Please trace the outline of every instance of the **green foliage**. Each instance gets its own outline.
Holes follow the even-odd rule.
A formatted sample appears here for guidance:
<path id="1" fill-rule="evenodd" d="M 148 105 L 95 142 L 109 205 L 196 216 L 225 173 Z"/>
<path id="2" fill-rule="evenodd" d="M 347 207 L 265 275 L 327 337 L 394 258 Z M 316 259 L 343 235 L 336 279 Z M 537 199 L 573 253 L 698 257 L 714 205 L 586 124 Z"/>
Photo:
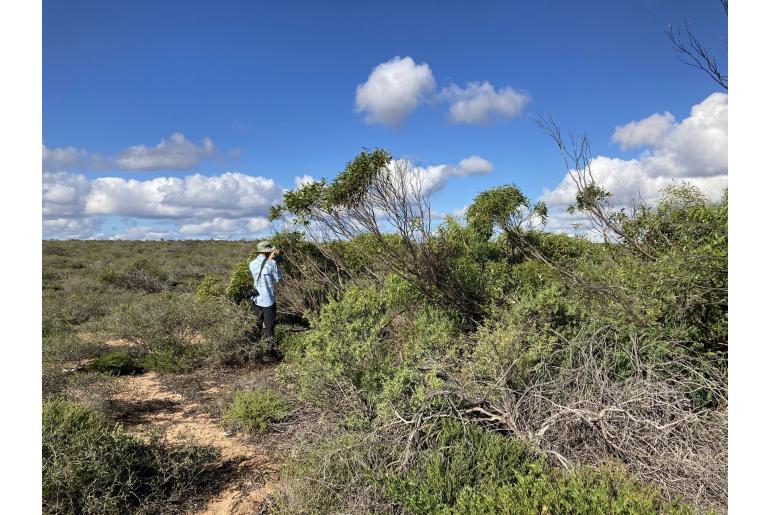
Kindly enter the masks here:
<path id="1" fill-rule="evenodd" d="M 547 466 L 543 460 L 536 457 L 521 441 L 469 425 L 450 422 L 443 425 L 438 433 L 435 445 L 421 453 L 415 465 L 405 473 L 386 475 L 384 482 L 387 495 L 403 507 L 410 514 L 521 514 L 562 513 L 584 514 L 607 513 L 695 513 L 692 509 L 677 503 L 666 503 L 656 489 L 634 482 L 618 467 L 586 468 L 567 474 Z"/>
<path id="2" fill-rule="evenodd" d="M 198 312 L 194 298 L 189 295 L 160 294 L 143 296 L 135 302 L 120 305 L 108 316 L 95 326 L 112 338 L 125 339 L 150 351 L 156 348 L 184 345 L 190 331 L 197 328 L 196 320 Z"/>
<path id="3" fill-rule="evenodd" d="M 331 183 L 321 180 L 306 184 L 285 193 L 282 205 L 272 207 L 269 218 L 272 222 L 287 213 L 292 215 L 296 224 L 307 226 L 310 222 L 310 217 L 314 210 L 333 211 L 339 209 L 350 208 L 360 203 L 373 183 L 381 174 L 393 157 L 389 152 L 379 148 L 372 151 L 364 150 L 346 165 L 343 171 L 339 173 Z"/>
<path id="4" fill-rule="evenodd" d="M 232 301 L 237 303 L 247 299 L 247 292 L 253 287 L 254 281 L 253 277 L 249 268 L 249 262 L 238 262 L 233 269 L 228 286 L 225 292 L 225 296 Z"/>
<path id="5" fill-rule="evenodd" d="M 324 200 L 329 207 L 350 207 L 359 203 L 373 182 L 392 159 L 392 155 L 385 150 L 379 148 L 372 151 L 364 150 L 346 165 L 345 169 L 337 175 L 327 189 Z"/>
<path id="6" fill-rule="evenodd" d="M 544 394 L 543 384 L 556 385 L 545 402 L 609 407 L 617 399 L 591 398 L 593 385 L 584 379 L 596 370 L 611 392 L 643 380 L 659 386 L 683 414 L 706 418 L 710 410 L 721 410 L 719 375 L 710 362 L 727 358 L 727 201 L 710 203 L 694 187 L 668 189 L 657 207 L 615 212 L 609 220 L 623 232 L 614 243 L 595 243 L 586 239 L 529 230 L 548 215 L 544 205 L 534 205 L 513 185 L 482 192 L 469 209 L 467 225 L 449 216 L 426 240 L 406 241 L 402 234 L 359 234 L 348 241 L 308 242 L 299 232 L 279 234 L 272 241 L 286 252 L 279 303 L 308 318 L 309 330 L 293 333 L 278 327 L 278 339 L 286 358 L 277 370 L 282 390 L 237 391 L 225 415 L 230 423 L 261 433 L 290 418 L 288 406 L 298 403 L 317 415 L 317 437 L 293 450 L 283 471 L 288 493 L 279 496 L 278 509 L 285 512 L 456 513 L 691 513 L 689 506 L 663 502 L 654 485 L 642 486 L 618 465 L 579 469 L 569 474 L 550 466 L 515 437 L 476 427 L 467 417 L 481 416 L 467 407 L 493 405 L 498 412 L 530 392 Z M 135 344 L 136 360 L 145 368 L 173 372 L 208 363 L 242 364 L 251 346 L 244 336 L 254 320 L 242 300 L 254 281 L 244 259 L 254 243 L 161 242 L 155 243 L 45 242 L 44 247 L 44 379 L 59 384 L 60 362 L 98 356 L 99 348 L 74 335 L 95 330 L 101 338 L 123 338 Z M 290 214 L 303 223 L 324 211 L 331 217 L 365 198 L 390 155 L 380 150 L 361 152 L 331 184 L 323 180 L 288 193 L 274 215 Z M 542 451 L 573 441 L 596 464 L 608 450 L 558 422 L 542 436 Z M 423 259 L 411 274 L 380 259 L 385 248 L 405 256 L 410 243 Z M 609 192 L 587 189 L 577 203 L 584 210 L 603 205 Z M 96 360 L 118 374 L 128 362 L 124 354 L 111 353 Z M 674 470 L 666 486 L 674 492 L 692 478 L 691 471 Z M 706 487 L 707 505 L 721 503 L 717 472 Z M 513 422 L 538 428 L 543 421 L 524 407 Z M 697 448 L 674 432 L 665 436 L 695 456 Z M 629 470 L 648 470 L 626 457 Z M 227 288 L 215 279 L 231 275 Z M 720 456 L 718 436 L 714 438 L 714 456 Z"/>
<path id="7" fill-rule="evenodd" d="M 251 391 L 241 390 L 235 392 L 231 402 L 223 413 L 223 419 L 247 431 L 255 431 L 261 433 L 268 431 L 272 425 L 284 421 L 290 413 L 287 400 L 276 390 L 268 389 Z"/>
<path id="8" fill-rule="evenodd" d="M 161 346 L 154 349 L 141 357 L 140 362 L 142 367 L 146 369 L 162 373 L 178 373 L 187 372 L 195 368 L 199 365 L 206 354 L 205 350 L 199 347 L 193 346 Z"/>
<path id="9" fill-rule="evenodd" d="M 591 183 L 579 191 L 576 195 L 575 203 L 568 207 L 568 212 L 571 214 L 577 212 L 582 212 L 589 211 L 604 203 L 612 194 L 601 186 L 594 183 Z"/>
<path id="10" fill-rule="evenodd" d="M 303 224 L 308 224 L 308 217 L 311 213 L 313 209 L 322 203 L 327 186 L 325 179 L 301 185 L 294 190 L 287 191 L 284 195 L 283 205 L 272 207 L 269 217 L 269 221 L 274 221 L 280 218 L 284 212 L 288 212 L 297 218 L 297 222 Z"/>
<path id="11" fill-rule="evenodd" d="M 221 297 L 225 296 L 225 287 L 222 282 L 218 277 L 210 275 L 206 275 L 196 289 L 196 298 L 201 301 L 203 301 L 215 297 Z"/>
<path id="12" fill-rule="evenodd" d="M 592 252 L 573 262 L 572 269 L 584 282 L 593 286 L 592 291 L 578 292 L 595 315 L 618 327 L 653 334 L 661 340 L 686 342 L 693 353 L 704 353 L 727 358 L 727 201 L 711 204 L 697 188 L 685 186 L 666 189 L 656 209 L 641 207 L 633 216 L 621 213 L 616 216 L 625 237 L 617 244 L 604 245 L 601 252 Z"/>
<path id="13" fill-rule="evenodd" d="M 378 390 L 386 376 L 392 360 L 387 344 L 382 336 L 382 331 L 386 322 L 386 309 L 384 301 L 376 289 L 351 287 L 340 301 L 330 301 L 322 310 L 317 319 L 311 322 L 311 329 L 301 337 L 301 343 L 293 350 L 291 362 L 281 371 L 286 382 L 291 384 L 306 401 L 319 405 L 328 405 L 333 401 L 338 383 L 355 390 L 374 392 Z"/>
<path id="14" fill-rule="evenodd" d="M 492 188 L 484 191 L 475 197 L 473 202 L 468 208 L 466 216 L 470 228 L 487 241 L 492 235 L 495 228 L 499 228 L 508 231 L 519 229 L 523 222 L 533 215 L 539 216 L 544 223 L 547 216 L 547 208 L 543 202 L 537 202 L 530 212 L 531 203 L 516 185 L 509 185 Z"/>
<path id="15" fill-rule="evenodd" d="M 62 398 L 43 402 L 42 429 L 43 487 L 43 513 L 50 514 L 81 513 L 86 514 L 117 514 L 137 512 L 178 512 L 185 502 L 200 498 L 209 480 L 206 464 L 215 459 L 218 453 L 212 448 L 189 445 L 174 447 L 163 446 L 156 438 L 145 442 L 124 432 L 119 426 L 114 427 L 96 413 Z"/>
<path id="16" fill-rule="evenodd" d="M 103 354 L 90 363 L 89 369 L 96 372 L 105 373 L 111 375 L 130 375 L 143 372 L 143 370 L 137 363 L 134 357 L 127 350 L 115 350 Z"/>

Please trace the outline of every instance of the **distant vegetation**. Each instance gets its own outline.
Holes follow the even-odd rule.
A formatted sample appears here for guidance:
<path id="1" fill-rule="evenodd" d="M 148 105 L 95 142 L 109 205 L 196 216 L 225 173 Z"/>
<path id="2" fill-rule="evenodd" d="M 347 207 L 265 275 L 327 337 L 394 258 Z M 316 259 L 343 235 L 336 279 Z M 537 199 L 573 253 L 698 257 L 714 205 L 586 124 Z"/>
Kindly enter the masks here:
<path id="1" fill-rule="evenodd" d="M 690 185 L 667 189 L 657 206 L 613 211 L 607 192 L 589 181 L 582 183 L 574 208 L 590 218 L 604 241 L 543 232 L 549 209 L 526 198 L 514 184 L 479 193 L 463 219 L 432 220 L 428 195 L 406 163 L 386 171 L 387 151 L 363 151 L 333 180 L 308 184 L 288 193 L 271 215 L 286 227 L 271 240 L 282 249 L 285 278 L 279 289 L 278 347 L 283 356 L 273 386 L 260 390 L 236 390 L 224 410 L 222 422 L 253 433 L 290 429 L 300 435 L 286 453 L 282 470 L 283 489 L 272 498 L 272 510 L 288 513 L 682 513 L 727 510 L 727 197 L 712 203 Z M 203 367 L 251 366 L 259 349 L 248 343 L 247 332 L 252 322 L 243 293 L 251 280 L 244 268 L 255 242 L 43 242 L 43 359 L 45 396 L 44 448 L 62 446 L 89 453 L 135 444 L 60 397 L 72 383 L 91 376 L 61 373 L 74 362 L 88 360 L 91 372 L 110 377 L 146 370 L 173 373 Z M 83 461 L 49 459 L 43 476 L 47 511 L 69 510 L 87 483 L 61 479 L 81 477 Z M 153 487 L 153 471 L 171 464 L 148 462 L 140 495 L 173 506 L 179 492 L 194 488 L 199 455 L 185 450 L 191 476 L 181 476 L 166 490 Z M 133 510 L 122 490 L 92 501 Z M 98 426 L 101 435 L 92 446 L 80 436 Z"/>

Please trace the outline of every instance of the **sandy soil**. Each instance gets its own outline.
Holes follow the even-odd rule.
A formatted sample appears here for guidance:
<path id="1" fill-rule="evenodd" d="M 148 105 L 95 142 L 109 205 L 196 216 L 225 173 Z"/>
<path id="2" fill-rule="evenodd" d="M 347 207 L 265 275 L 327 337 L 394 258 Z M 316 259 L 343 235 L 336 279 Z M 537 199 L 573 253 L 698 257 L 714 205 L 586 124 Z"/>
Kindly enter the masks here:
<path id="1" fill-rule="evenodd" d="M 275 465 L 266 449 L 261 448 L 237 433 L 229 436 L 201 404 L 215 398 L 225 386 L 214 381 L 202 381 L 197 385 L 195 395 L 189 397 L 169 390 L 156 373 L 150 372 L 142 375 L 123 377 L 118 391 L 112 396 L 111 400 L 127 430 L 138 433 L 154 428 L 161 429 L 170 440 L 191 440 L 199 444 L 211 445 L 219 449 L 221 463 L 236 463 L 232 481 L 198 513 L 207 515 L 222 514 L 251 514 L 260 513 L 264 501 L 276 488 L 277 475 Z"/>

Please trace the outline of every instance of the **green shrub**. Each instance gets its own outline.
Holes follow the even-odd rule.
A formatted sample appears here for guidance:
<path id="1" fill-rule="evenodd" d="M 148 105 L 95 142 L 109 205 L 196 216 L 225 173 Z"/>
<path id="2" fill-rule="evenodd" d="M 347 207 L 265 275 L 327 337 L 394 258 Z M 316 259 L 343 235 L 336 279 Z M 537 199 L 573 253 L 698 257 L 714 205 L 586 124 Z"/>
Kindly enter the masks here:
<path id="1" fill-rule="evenodd" d="M 203 359 L 206 351 L 200 347 L 188 346 L 166 346 L 154 349 L 141 357 L 140 363 L 143 368 L 157 372 L 164 373 L 181 373 L 190 371 L 199 366 Z"/>
<path id="2" fill-rule="evenodd" d="M 212 448 L 189 445 L 173 447 L 164 446 L 155 438 L 145 442 L 124 432 L 119 426 L 113 427 L 97 414 L 75 403 L 60 398 L 43 402 L 42 420 L 43 494 L 43 512 L 47 514 L 118 514 L 136 512 L 177 512 L 185 502 L 201 498 L 211 475 L 205 466 L 217 457 L 218 452 Z"/>
<path id="3" fill-rule="evenodd" d="M 287 363 L 280 372 L 286 384 L 295 389 L 303 399 L 318 406 L 332 406 L 339 402 L 340 387 L 364 397 L 379 392 L 384 380 L 388 377 L 393 359 L 389 346 L 383 337 L 382 331 L 387 320 L 385 302 L 375 288 L 350 287 L 340 301 L 330 301 L 321 311 L 317 320 L 311 322 L 311 329 L 300 336 Z"/>
<path id="4" fill-rule="evenodd" d="M 584 468 L 568 474 L 547 465 L 542 459 L 536 458 L 526 445 L 519 440 L 472 426 L 450 421 L 442 426 L 433 445 L 422 452 L 410 470 L 404 473 L 386 475 L 384 482 L 387 495 L 410 513 L 419 514 L 521 514 L 562 513 L 579 514 L 614 513 L 695 513 L 692 509 L 677 503 L 665 502 L 657 489 L 634 482 L 620 467 Z"/>
<path id="5" fill-rule="evenodd" d="M 89 367 L 92 371 L 114 375 L 129 375 L 141 373 L 143 370 L 136 361 L 134 357 L 126 350 L 114 350 L 103 354 L 90 363 Z"/>
<path id="6" fill-rule="evenodd" d="M 254 431 L 263 433 L 269 430 L 272 425 L 283 421 L 290 415 L 290 409 L 287 400 L 274 389 L 248 391 L 244 390 L 236 391 L 231 402 L 224 412 L 223 418 L 226 422 L 231 423 L 246 431 Z"/>
<path id="7" fill-rule="evenodd" d="M 246 299 L 248 290 L 252 288 L 254 283 L 253 277 L 249 268 L 249 261 L 237 263 L 232 272 L 229 283 L 225 292 L 225 296 L 232 301 L 237 303 Z"/>
<path id="8" fill-rule="evenodd" d="M 204 277 L 202 281 L 196 289 L 196 295 L 197 299 L 202 301 L 214 297 L 220 297 L 225 294 L 225 290 L 224 286 L 219 278 L 215 276 L 208 275 Z"/>

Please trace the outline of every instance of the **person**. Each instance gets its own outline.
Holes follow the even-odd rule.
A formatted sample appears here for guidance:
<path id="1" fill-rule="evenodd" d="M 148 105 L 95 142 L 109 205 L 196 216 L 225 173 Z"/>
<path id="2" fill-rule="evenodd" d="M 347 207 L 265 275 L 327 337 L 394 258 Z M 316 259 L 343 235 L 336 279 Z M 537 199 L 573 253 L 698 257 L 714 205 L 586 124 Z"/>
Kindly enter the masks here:
<path id="1" fill-rule="evenodd" d="M 276 317 L 276 305 L 275 286 L 282 278 L 282 274 L 278 266 L 276 259 L 280 252 L 267 241 L 260 241 L 257 247 L 258 256 L 249 263 L 249 268 L 254 280 L 254 288 L 258 293 L 251 298 L 251 305 L 257 316 L 257 321 L 251 333 L 256 337 L 261 334 L 262 338 L 269 339 L 271 353 L 274 349 L 272 340 L 274 336 L 274 332 Z"/>

